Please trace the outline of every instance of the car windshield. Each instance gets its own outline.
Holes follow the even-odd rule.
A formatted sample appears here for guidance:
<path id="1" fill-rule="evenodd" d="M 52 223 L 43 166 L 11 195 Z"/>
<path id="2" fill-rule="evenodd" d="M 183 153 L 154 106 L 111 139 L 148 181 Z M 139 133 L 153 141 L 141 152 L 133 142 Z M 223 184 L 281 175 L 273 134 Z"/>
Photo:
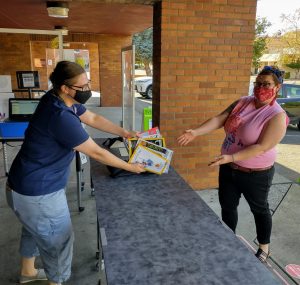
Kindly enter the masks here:
<path id="1" fill-rule="evenodd" d="M 300 98 L 300 85 L 287 84 L 283 84 L 282 88 L 280 90 L 278 95 L 282 98 L 282 97 L 287 98 Z"/>

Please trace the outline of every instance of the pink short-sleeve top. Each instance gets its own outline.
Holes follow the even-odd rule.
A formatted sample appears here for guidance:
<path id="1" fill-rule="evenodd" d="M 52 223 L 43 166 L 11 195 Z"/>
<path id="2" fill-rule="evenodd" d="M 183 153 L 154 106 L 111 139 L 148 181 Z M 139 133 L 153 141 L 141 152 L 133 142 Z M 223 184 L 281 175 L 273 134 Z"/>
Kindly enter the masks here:
<path id="1" fill-rule="evenodd" d="M 264 127 L 269 120 L 276 115 L 284 111 L 276 101 L 275 101 L 273 105 L 267 105 L 260 108 L 256 109 L 254 102 L 255 98 L 251 96 L 241 98 L 227 119 L 224 125 L 226 136 L 222 145 L 221 152 L 223 154 L 233 154 L 240 151 L 249 146 L 256 144 Z M 276 157 L 276 150 L 275 147 L 259 155 L 245 160 L 234 162 L 238 165 L 249 168 L 261 168 L 268 167 L 274 164 Z"/>

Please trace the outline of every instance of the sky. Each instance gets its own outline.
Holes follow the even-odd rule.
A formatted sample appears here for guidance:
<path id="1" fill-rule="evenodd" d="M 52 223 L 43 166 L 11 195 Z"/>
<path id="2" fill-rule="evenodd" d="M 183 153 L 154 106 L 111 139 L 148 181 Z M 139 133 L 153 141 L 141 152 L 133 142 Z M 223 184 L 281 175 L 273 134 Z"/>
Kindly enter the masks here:
<path id="1" fill-rule="evenodd" d="M 294 14 L 295 9 L 300 9 L 300 0 L 283 0 L 285 1 L 279 0 L 258 0 L 257 3 L 257 17 L 266 17 L 269 22 L 271 22 L 272 26 L 268 28 L 267 32 L 269 35 L 273 35 L 275 33 L 279 30 L 285 28 L 285 27 L 281 22 L 281 17 L 280 19 L 281 14 Z"/>

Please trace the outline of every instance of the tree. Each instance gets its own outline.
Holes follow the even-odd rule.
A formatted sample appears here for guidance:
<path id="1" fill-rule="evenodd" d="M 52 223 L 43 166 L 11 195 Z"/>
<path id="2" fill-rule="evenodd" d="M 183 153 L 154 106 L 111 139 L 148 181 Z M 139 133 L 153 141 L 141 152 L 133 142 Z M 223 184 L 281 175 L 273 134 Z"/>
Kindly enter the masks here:
<path id="1" fill-rule="evenodd" d="M 252 62 L 253 66 L 257 69 L 260 65 L 260 59 L 266 49 L 267 43 L 267 36 L 266 31 L 269 26 L 271 26 L 271 23 L 267 21 L 268 20 L 264 17 L 262 18 L 258 18 L 256 19 L 255 32 L 255 37 L 253 47 L 253 53 Z"/>
<path id="2" fill-rule="evenodd" d="M 133 36 L 133 43 L 135 46 L 135 51 L 136 61 L 137 63 L 141 63 L 144 65 L 146 72 L 147 75 L 150 76 L 152 75 L 152 71 L 150 67 L 150 64 L 152 64 L 153 43 L 153 28 L 152 27 L 148 29 L 147 29 L 142 32 L 138 33 Z"/>
<path id="3" fill-rule="evenodd" d="M 281 58 L 281 62 L 286 66 L 292 69 L 295 69 L 299 76 L 300 70 L 300 9 L 298 9 L 292 14 L 282 14 L 281 19 L 285 27 L 281 33 L 283 34 L 281 38 L 283 45 L 287 47 L 283 51 Z"/>
<path id="4" fill-rule="evenodd" d="M 298 10 L 297 8 L 293 14 L 281 14 L 281 20 L 285 26 L 286 27 L 282 30 L 286 32 L 291 31 L 299 31 L 300 25 L 300 7 Z M 298 39 L 298 45 L 300 45 L 300 39 L 298 36 L 297 41 Z"/>
<path id="5" fill-rule="evenodd" d="M 285 65 L 290 68 L 293 69 L 297 70 L 298 75 L 300 71 L 300 59 L 298 59 L 294 61 L 286 64 Z"/>

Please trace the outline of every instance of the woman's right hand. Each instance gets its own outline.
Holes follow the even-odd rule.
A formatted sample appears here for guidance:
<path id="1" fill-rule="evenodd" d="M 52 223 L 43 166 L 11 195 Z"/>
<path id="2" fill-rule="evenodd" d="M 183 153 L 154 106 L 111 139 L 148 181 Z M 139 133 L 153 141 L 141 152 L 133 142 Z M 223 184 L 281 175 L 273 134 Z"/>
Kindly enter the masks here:
<path id="1" fill-rule="evenodd" d="M 179 144 L 179 145 L 184 146 L 188 144 L 196 138 L 196 134 L 195 130 L 191 129 L 187 130 L 186 130 L 184 134 L 182 134 L 179 138 L 178 136 L 177 140 Z"/>
<path id="2" fill-rule="evenodd" d="M 144 168 L 146 167 L 142 164 L 138 163 L 132 163 L 134 164 L 130 164 L 131 168 L 129 171 L 136 173 L 141 173 L 146 171 Z"/>

